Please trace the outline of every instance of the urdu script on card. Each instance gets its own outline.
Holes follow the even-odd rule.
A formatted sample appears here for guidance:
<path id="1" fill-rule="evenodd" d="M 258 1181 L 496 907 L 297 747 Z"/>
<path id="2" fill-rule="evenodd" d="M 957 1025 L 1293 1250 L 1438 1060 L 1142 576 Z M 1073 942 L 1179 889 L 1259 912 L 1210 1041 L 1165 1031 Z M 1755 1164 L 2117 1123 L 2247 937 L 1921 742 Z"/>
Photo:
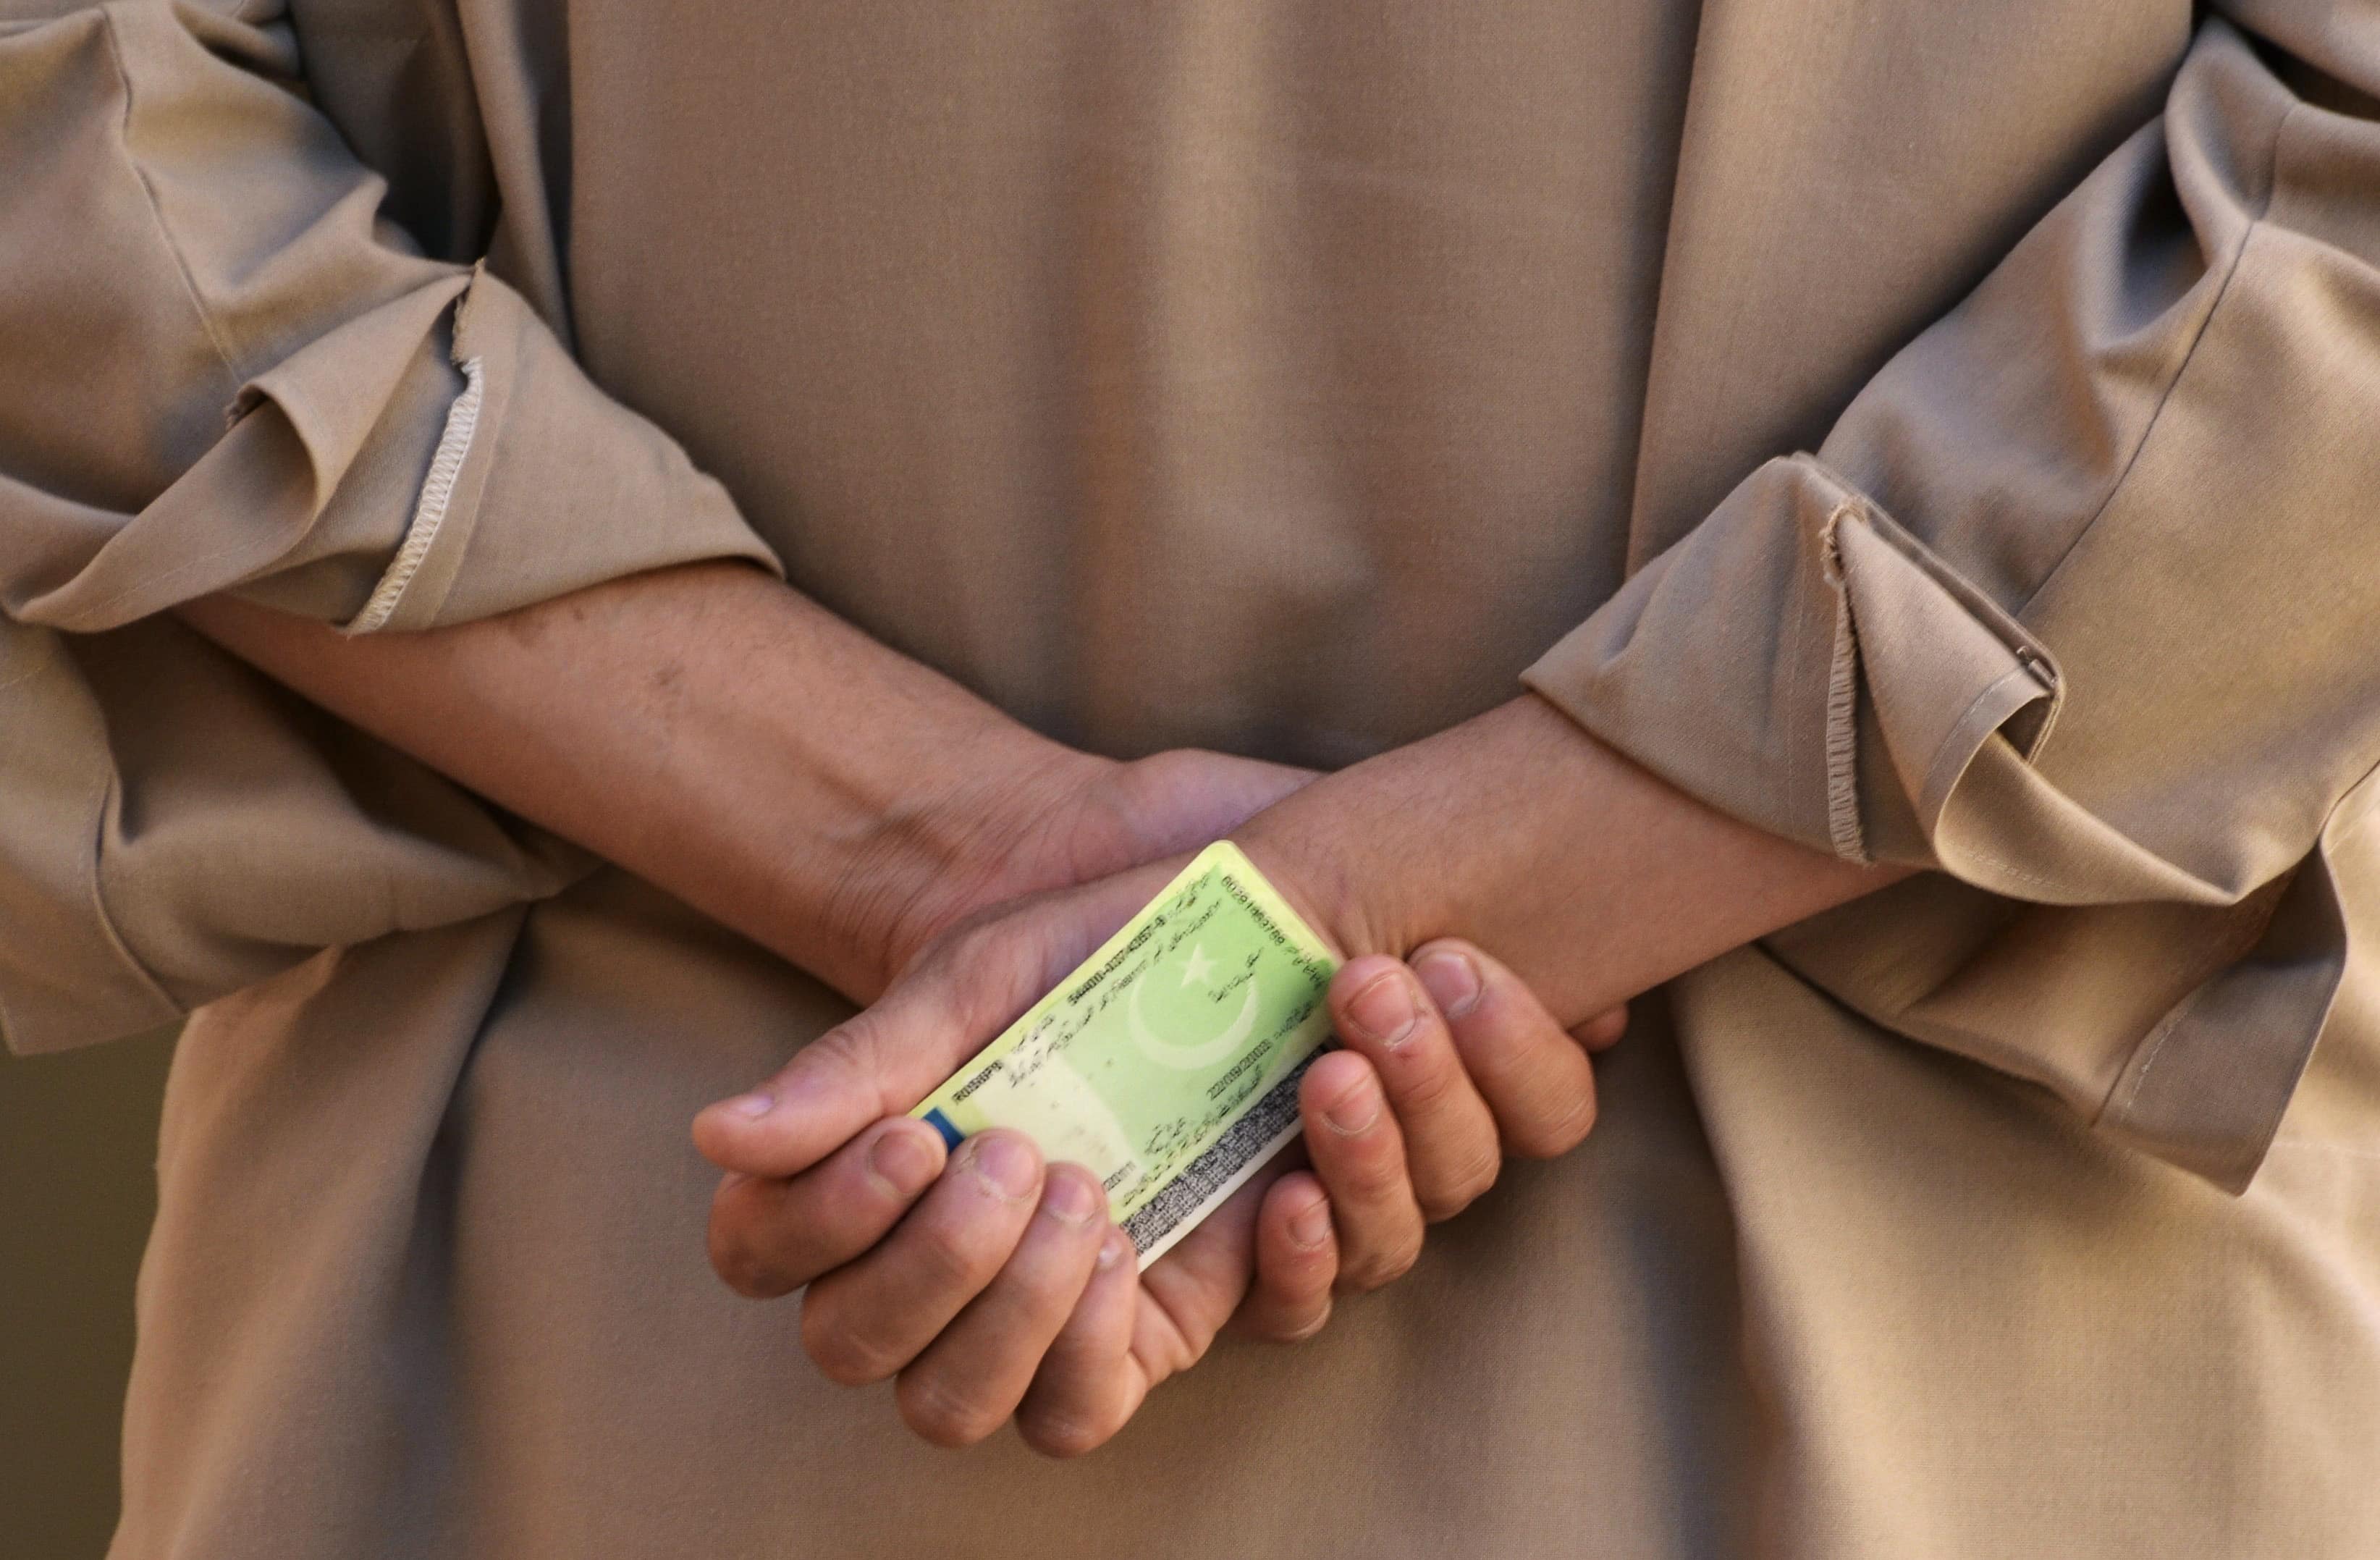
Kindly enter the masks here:
<path id="1" fill-rule="evenodd" d="M 1032 1139 L 1048 1161 L 1079 1163 L 1103 1182 L 1113 1218 L 1127 1232 L 1145 1269 L 1298 1136 L 1298 1081 L 1331 1033 L 1325 995 L 1338 960 L 1234 845 L 1212 844 L 1056 987 L 960 1068 L 911 1113 L 937 1127 L 952 1146 L 991 1127 L 1013 1128 Z"/>

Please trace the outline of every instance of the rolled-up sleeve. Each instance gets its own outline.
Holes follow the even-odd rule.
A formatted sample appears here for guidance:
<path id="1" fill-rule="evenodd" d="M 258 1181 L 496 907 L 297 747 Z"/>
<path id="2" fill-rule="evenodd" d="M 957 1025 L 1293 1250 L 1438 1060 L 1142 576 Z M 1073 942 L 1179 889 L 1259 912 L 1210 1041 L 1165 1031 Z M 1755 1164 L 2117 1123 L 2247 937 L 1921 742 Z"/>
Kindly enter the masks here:
<path id="1" fill-rule="evenodd" d="M 1820 449 L 1767 464 L 1529 671 L 1529 684 L 1609 743 L 1731 814 L 1850 859 L 1907 862 L 1942 871 L 1780 944 L 1872 1017 L 2057 1089 L 2108 1130 L 2236 1189 L 2250 1178 L 2356 958 L 2371 958 L 2365 781 L 2380 760 L 2380 531 L 2370 521 L 2380 466 L 2380 55 L 2367 29 L 2303 5 L 2205 22 L 2156 122 L 2132 137 L 2016 248 L 1966 302 L 1908 346 L 1853 401 Z"/>
<path id="2" fill-rule="evenodd" d="M 364 633 L 460 623 L 642 570 L 714 557 L 777 565 L 723 491 L 661 428 L 604 395 L 519 294 L 483 269 L 425 256 L 381 214 L 385 187 L 309 103 L 289 28 L 164 4 L 118 4 L 0 29 L 0 1026 L 18 1049 L 47 1049 L 149 1027 L 316 947 L 492 908 L 552 886 L 552 853 L 523 830 L 426 777 L 366 783 L 353 734 L 331 732 L 156 616 L 180 603 L 224 591 Z M 282 831 L 320 847 L 304 862 L 273 847 L 275 808 Z"/>

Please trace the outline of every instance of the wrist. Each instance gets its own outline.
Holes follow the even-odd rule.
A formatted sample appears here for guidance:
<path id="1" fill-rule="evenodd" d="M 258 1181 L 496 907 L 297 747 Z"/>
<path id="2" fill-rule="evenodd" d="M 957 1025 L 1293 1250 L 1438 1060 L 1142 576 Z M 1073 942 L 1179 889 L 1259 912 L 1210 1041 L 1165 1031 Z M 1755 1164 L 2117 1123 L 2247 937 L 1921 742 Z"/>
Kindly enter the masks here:
<path id="1" fill-rule="evenodd" d="M 898 909 L 886 898 L 883 928 L 873 935 L 884 971 L 904 969 L 924 945 L 958 920 L 986 906 L 1037 892 L 1089 882 L 1201 847 L 1313 778 L 1309 772 L 1209 752 L 1179 749 L 1124 762 L 1096 757 L 1049 740 L 1012 724 L 948 748 L 968 761 L 960 775 L 887 809 L 873 868 L 855 871 L 848 892 L 861 896 L 870 883 L 913 884 Z M 983 762 L 991 751 L 1004 755 L 999 762 Z"/>
<path id="2" fill-rule="evenodd" d="M 1548 858 L 1597 825 L 1596 796 L 1609 786 L 1614 755 L 1539 699 L 1528 694 L 1440 733 L 1338 771 L 1254 818 L 1234 837 L 1269 876 L 1276 869 L 1292 882 L 1283 893 L 1351 954 L 1385 953 L 1401 957 L 1435 936 L 1478 934 L 1500 924 L 1502 909 L 1540 890 L 1561 865 Z"/>
<path id="3" fill-rule="evenodd" d="M 1415 747 L 1399 749 L 1330 774 L 1251 818 L 1230 836 L 1299 915 L 1345 958 L 1374 953 L 1402 957 L 1434 936 L 1447 934 L 1466 919 L 1437 859 L 1462 848 L 1427 823 L 1439 810 L 1415 793 L 1419 770 L 1436 764 L 1436 756 Z"/>
<path id="4" fill-rule="evenodd" d="M 1565 1023 L 1582 1020 L 1732 947 L 1896 880 L 1900 870 L 1856 867 L 1722 815 L 1623 758 L 1535 695 L 1526 695 L 1451 729 L 1330 775 L 1254 818 L 1233 836 L 1287 899 L 1346 953 L 1404 956 L 1436 936 L 1464 936 L 1512 966 Z"/>
<path id="5" fill-rule="evenodd" d="M 879 644 L 772 579 L 740 565 L 709 563 L 632 576 L 497 618 L 414 633 L 345 638 L 317 624 L 225 597 L 190 603 L 184 615 L 204 633 L 285 684 L 511 810 L 641 875 L 855 996 L 872 995 L 925 938 L 975 904 L 1072 880 L 1060 870 L 1080 843 L 1059 825 L 1065 805 L 1115 767 L 1036 735 L 947 678 Z"/>
<path id="6" fill-rule="evenodd" d="M 875 800 L 860 831 L 839 844 L 832 882 L 818 919 L 828 933 L 856 950 L 863 985 L 871 995 L 911 962 L 923 946 L 979 907 L 1075 882 L 1085 802 L 1120 765 L 1041 737 L 1020 725 L 994 716 L 1002 724 L 954 736 L 939 749 L 954 762 L 911 773 L 907 786 Z"/>

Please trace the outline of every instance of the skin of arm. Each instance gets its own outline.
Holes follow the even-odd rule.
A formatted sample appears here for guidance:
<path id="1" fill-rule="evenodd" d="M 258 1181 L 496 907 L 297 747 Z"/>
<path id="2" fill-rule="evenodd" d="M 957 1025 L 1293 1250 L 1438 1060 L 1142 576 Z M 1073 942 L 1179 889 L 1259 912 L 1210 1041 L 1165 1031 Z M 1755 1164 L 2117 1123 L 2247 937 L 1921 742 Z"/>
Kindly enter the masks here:
<path id="1" fill-rule="evenodd" d="M 1722 952 L 1901 878 L 1905 869 L 1845 862 L 1731 820 L 1625 760 L 1536 696 L 1524 696 L 1458 726 L 1301 786 L 1232 832 L 1279 890 L 1350 959 L 1330 992 L 1335 1026 L 1346 1045 L 1310 1068 L 1301 1100 L 1312 1164 L 1250 1188 L 1135 1281 L 1103 1219 L 1068 1217 L 1050 1205 L 1082 1172 L 1040 1165 L 1027 1143 L 988 1132 L 961 1149 L 976 1175 L 892 1185 L 867 1167 L 889 1142 L 940 1159 L 939 1136 L 900 1115 L 1114 925 L 1163 882 L 1161 867 L 1035 901 L 954 930 L 879 1005 L 754 1093 L 710 1108 L 697 1123 L 698 1143 L 731 1175 L 713 1213 L 713 1259 L 757 1294 L 807 1283 L 804 1343 L 830 1376 L 854 1383 L 898 1376 L 901 1410 L 921 1435 L 947 1444 L 979 1439 L 1014 1415 L 1027 1442 L 1053 1454 L 1085 1451 L 1117 1432 L 1157 1383 L 1195 1362 L 1236 1310 L 1272 1336 L 1302 1335 L 1327 1316 L 1330 1291 L 1393 1278 L 1419 1251 L 1421 1225 L 1484 1191 L 1496 1152 L 1560 1152 L 1582 1137 L 1593 1105 L 1583 1058 L 1550 1037 Z M 1415 1021 L 1396 1039 L 1362 1010 L 1383 992 Z M 1298 1218 L 1327 1209 L 1321 1240 L 1297 1240 Z"/>
<path id="2" fill-rule="evenodd" d="M 1307 778 L 1305 772 L 1209 753 L 1172 752 L 1129 764 L 1099 759 L 1040 737 L 941 676 L 881 645 L 757 568 L 727 563 L 680 567 L 613 581 L 495 618 L 422 632 L 346 637 L 323 625 L 223 596 L 188 603 L 179 614 L 203 635 L 289 688 L 516 812 L 649 879 L 861 1002 L 873 998 L 941 927 L 988 903 L 1097 877 L 1206 842 Z"/>
<path id="3" fill-rule="evenodd" d="M 1253 817 L 1232 835 L 1286 895 L 1350 952 L 1402 955 L 1437 937 L 1458 936 L 1490 949 L 1537 994 L 1557 1021 L 1572 1024 L 1742 944 L 1901 879 L 1907 869 L 1852 863 L 1755 828 L 1705 805 L 1603 745 L 1542 699 L 1526 694 L 1460 725 L 1323 778 Z"/>

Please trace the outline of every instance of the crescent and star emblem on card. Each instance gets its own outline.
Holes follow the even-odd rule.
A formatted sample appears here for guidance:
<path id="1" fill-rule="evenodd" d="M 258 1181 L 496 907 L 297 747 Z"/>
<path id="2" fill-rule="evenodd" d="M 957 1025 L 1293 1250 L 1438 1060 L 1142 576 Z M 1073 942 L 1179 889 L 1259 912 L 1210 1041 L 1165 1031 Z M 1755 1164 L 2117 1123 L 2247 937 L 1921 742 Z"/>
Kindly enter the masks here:
<path id="1" fill-rule="evenodd" d="M 1260 1007 L 1256 981 L 1247 981 L 1239 1014 L 1226 1030 L 1209 1041 L 1185 1045 L 1160 1040 L 1147 1023 L 1141 1003 L 1150 981 L 1143 980 L 1134 984 L 1126 1013 L 1128 1031 L 1135 1047 L 1152 1062 L 1175 1070 L 1196 1070 L 1213 1066 L 1238 1054 L 1254 1029 Z M 1182 985 L 1211 986 L 1213 963 L 1201 945 L 1195 944 L 1184 968 Z"/>

